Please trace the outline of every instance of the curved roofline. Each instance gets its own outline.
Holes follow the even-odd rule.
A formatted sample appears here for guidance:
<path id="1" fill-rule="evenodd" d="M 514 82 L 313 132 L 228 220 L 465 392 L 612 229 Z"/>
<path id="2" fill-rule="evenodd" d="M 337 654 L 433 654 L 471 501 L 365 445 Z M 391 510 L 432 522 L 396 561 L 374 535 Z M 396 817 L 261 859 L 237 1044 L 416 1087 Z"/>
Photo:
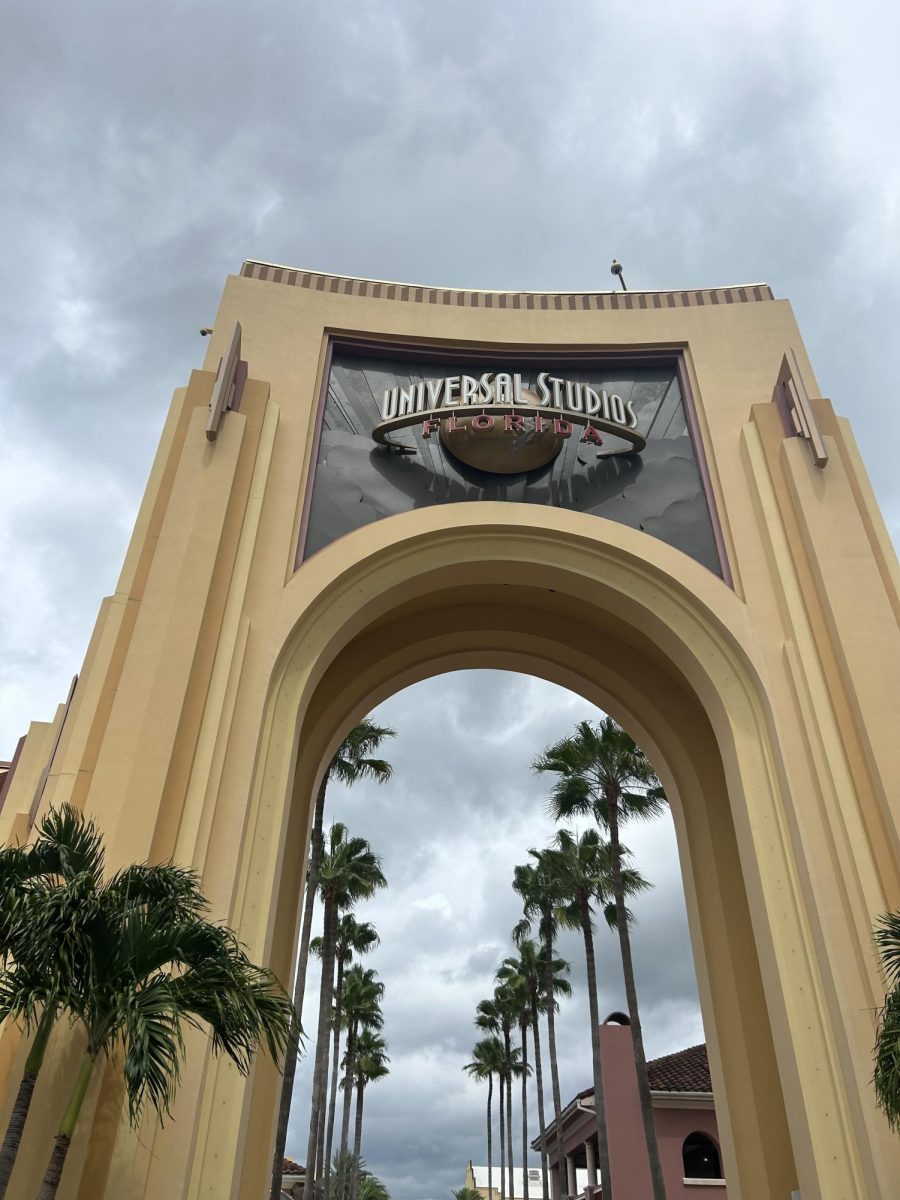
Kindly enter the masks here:
<path id="1" fill-rule="evenodd" d="M 241 277 L 300 288 L 328 295 L 485 309 L 503 309 L 545 311 L 602 311 L 664 309 L 741 304 L 772 301 L 774 297 L 770 287 L 764 283 L 722 288 L 648 292 L 631 291 L 555 292 L 490 291 L 428 287 L 423 285 L 405 284 L 284 267 L 253 260 L 245 260 L 240 272 Z"/>
<path id="2" fill-rule="evenodd" d="M 561 297 L 595 295 L 637 296 L 657 295 L 661 296 L 690 294 L 698 292 L 753 292 L 757 290 L 769 293 L 764 299 L 774 299 L 770 285 L 764 281 L 723 285 L 710 288 L 630 290 L 626 291 L 613 287 L 609 289 L 547 290 L 503 289 L 478 289 L 358 276 L 348 276 L 307 267 L 294 267 L 262 260 L 248 259 L 243 262 L 241 275 L 250 275 L 248 268 L 257 267 L 272 271 L 286 272 L 293 275 L 390 287 L 406 288 L 438 293 L 447 292 L 484 296 L 557 296 Z"/>

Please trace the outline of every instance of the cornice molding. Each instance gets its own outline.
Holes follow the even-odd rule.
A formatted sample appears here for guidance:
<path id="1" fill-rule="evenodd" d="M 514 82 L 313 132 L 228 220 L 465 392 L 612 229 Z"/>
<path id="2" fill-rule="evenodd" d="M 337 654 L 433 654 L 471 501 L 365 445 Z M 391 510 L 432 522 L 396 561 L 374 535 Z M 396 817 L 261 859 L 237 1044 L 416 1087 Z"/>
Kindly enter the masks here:
<path id="1" fill-rule="evenodd" d="M 587 293 L 459 290 L 344 276 L 293 268 L 248 259 L 242 266 L 240 276 L 326 293 L 413 303 L 427 303 L 488 309 L 536 310 L 562 311 L 587 310 L 603 311 L 661 309 L 772 301 L 774 297 L 768 283 L 758 283 L 711 289 L 645 292 L 616 290 Z"/>

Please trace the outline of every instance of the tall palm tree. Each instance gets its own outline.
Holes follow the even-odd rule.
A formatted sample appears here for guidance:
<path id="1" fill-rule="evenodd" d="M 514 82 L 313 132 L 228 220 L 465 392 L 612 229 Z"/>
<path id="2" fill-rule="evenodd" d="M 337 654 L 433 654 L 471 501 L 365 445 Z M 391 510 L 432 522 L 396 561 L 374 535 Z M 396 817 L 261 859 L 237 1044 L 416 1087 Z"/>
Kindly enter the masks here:
<path id="1" fill-rule="evenodd" d="M 616 905 L 609 899 L 612 888 L 611 851 L 608 843 L 603 842 L 597 830 L 590 829 L 579 836 L 565 830 L 558 832 L 554 848 L 548 851 L 548 857 L 569 903 L 564 920 L 571 927 L 580 927 L 584 939 L 591 1031 L 594 1096 L 598 1141 L 598 1155 L 603 1196 L 611 1197 L 612 1193 L 599 1036 L 599 1015 L 592 912 L 595 904 L 599 904 L 609 924 L 614 927 L 617 917 Z M 650 886 L 636 871 L 626 869 L 621 872 L 623 886 L 628 895 Z"/>
<path id="2" fill-rule="evenodd" d="M 499 1135 L 500 1143 L 500 1199 L 506 1200 L 507 1140 L 511 1133 L 507 1126 L 507 1110 L 505 1105 L 509 1051 L 508 1038 L 503 1038 L 503 1021 L 496 997 L 481 1001 L 476 1007 L 475 1025 L 478 1029 L 498 1038 L 503 1049 L 500 1069 L 498 1076 Z"/>
<path id="3" fill-rule="evenodd" d="M 286 1045 L 292 1014 L 290 1000 L 271 972 L 252 963 L 229 929 L 198 919 L 173 923 L 170 912 L 144 907 L 126 907 L 103 893 L 87 903 L 74 954 L 80 966 L 80 983 L 66 991 L 65 1008 L 87 1036 L 85 1050 L 70 1099 L 60 1124 L 37 1200 L 54 1200 L 84 1098 L 97 1062 L 120 1050 L 124 1059 L 124 1079 L 130 1119 L 136 1125 L 147 1101 L 161 1117 L 168 1113 L 179 1080 L 184 1025 L 210 1028 L 214 1053 L 225 1052 L 245 1075 L 260 1041 L 276 1061 Z"/>
<path id="4" fill-rule="evenodd" d="M 356 1094 L 356 1103 L 353 1153 L 354 1157 L 350 1194 L 350 1200 L 358 1200 L 363 1120 L 363 1108 L 365 1091 L 368 1085 L 386 1077 L 389 1073 L 387 1047 L 385 1040 L 370 1025 L 360 1031 L 357 1039 L 355 1072 Z"/>
<path id="5" fill-rule="evenodd" d="M 335 952 L 336 972 L 333 1013 L 333 1045 L 331 1057 L 331 1080 L 323 1163 L 328 1164 L 332 1158 L 334 1128 L 340 1065 L 340 1039 L 342 1024 L 342 1000 L 344 973 L 347 966 L 355 956 L 368 953 L 380 943 L 376 929 L 370 922 L 359 922 L 351 911 L 340 915 Z M 322 937 L 316 937 L 310 944 L 311 951 L 321 958 L 323 943 Z M 324 1186 L 325 1198 L 329 1196 L 330 1176 L 326 1171 Z"/>
<path id="6" fill-rule="evenodd" d="M 335 823 L 332 827 L 320 862 L 319 887 L 324 909 L 324 924 L 318 1022 L 304 1193 L 305 1200 L 311 1200 L 316 1179 L 316 1164 L 321 1115 L 324 1111 L 327 1069 L 329 1052 L 328 1027 L 332 1014 L 335 958 L 340 911 L 371 895 L 379 888 L 386 886 L 379 859 L 365 839 L 349 836 L 343 823 Z M 323 1175 L 328 1164 L 323 1164 Z"/>
<path id="7" fill-rule="evenodd" d="M 344 1062 L 345 1072 L 343 1083 L 344 1096 L 341 1133 L 340 1153 L 343 1159 L 349 1149 L 349 1127 L 353 1087 L 357 1069 L 358 1042 L 363 1030 L 378 1031 L 384 1023 L 380 1003 L 384 993 L 384 986 L 373 969 L 364 969 L 357 964 L 349 969 L 346 976 L 344 1001 L 345 1017 L 348 1033 Z M 339 1176 L 340 1189 L 343 1193 L 345 1181 Z"/>
<path id="8" fill-rule="evenodd" d="M 515 1197 L 514 1178 L 513 1126 L 512 1112 L 513 1078 L 518 1077 L 523 1079 L 523 1099 L 526 1094 L 524 1090 L 524 1082 L 528 1072 L 523 1052 L 512 1046 L 512 1031 L 517 1026 L 521 1008 L 520 997 L 516 990 L 507 984 L 501 983 L 495 989 L 494 996 L 500 1018 L 506 1061 L 506 1076 L 505 1080 L 508 1176 L 510 1198 Z"/>
<path id="9" fill-rule="evenodd" d="M 500 1037 L 503 1045 L 503 1068 L 500 1078 L 501 1198 L 508 1179 L 510 1200 L 514 1194 L 512 1134 L 512 1079 L 521 1076 L 524 1070 L 520 1051 L 511 1045 L 511 1031 L 517 1019 L 518 1006 L 516 996 L 512 988 L 501 985 L 496 987 L 492 998 L 480 1002 L 476 1009 L 475 1025 L 480 1029 Z"/>
<path id="10" fill-rule="evenodd" d="M 0 851 L 0 956 L 4 969 L 0 984 L 0 1019 L 10 1015 L 34 1035 L 0 1153 L 0 1200 L 5 1196 L 31 1104 L 34 1089 L 54 1024 L 67 1005 L 70 992 L 82 983 L 83 957 L 76 954 L 83 941 L 83 920 L 91 905 L 99 902 L 124 914 L 140 907 L 166 913 L 173 922 L 191 920 L 207 908 L 194 872 L 169 865 L 135 865 L 103 883 L 104 847 L 97 828 L 70 804 L 49 812 L 38 825 L 36 840 L 27 848 L 9 847 Z"/>
<path id="11" fill-rule="evenodd" d="M 537 1095 L 542 1175 L 542 1200 L 549 1200 L 549 1184 L 546 1142 L 546 1128 L 539 1013 L 546 1010 L 544 951 L 537 942 L 527 936 L 527 921 L 523 929 L 521 922 L 512 933 L 518 949 L 518 956 L 505 958 L 498 972 L 498 978 L 524 991 L 527 1000 L 535 1054 L 535 1075 Z M 557 1003 L 555 996 L 571 996 L 571 986 L 566 977 L 570 968 L 566 961 L 557 957 L 551 966 L 554 1009 Z"/>
<path id="12" fill-rule="evenodd" d="M 317 892 L 323 841 L 324 808 L 328 785 L 332 777 L 348 787 L 366 777 L 382 784 L 391 778 L 392 770 L 391 763 L 373 756 L 385 739 L 396 736 L 394 729 L 379 726 L 368 717 L 351 730 L 334 755 L 322 779 L 315 802 L 297 971 L 293 996 L 297 1022 L 287 1049 L 280 1101 L 270 1187 L 270 1200 L 280 1200 L 283 1162 L 298 1053 L 300 1026 L 305 988 L 314 909 Z"/>
<path id="13" fill-rule="evenodd" d="M 876 928 L 875 936 L 889 990 L 879 1017 L 875 1049 L 874 1083 L 877 1102 L 895 1133 L 900 1131 L 900 911 L 883 915 Z"/>
<path id="14" fill-rule="evenodd" d="M 528 1072 L 522 1060 L 521 1050 L 510 1043 L 508 1051 L 505 1050 L 505 1067 L 507 1110 L 507 1144 L 508 1166 L 508 1183 L 510 1200 L 515 1197 L 514 1176 L 512 1115 L 511 1100 L 513 1089 L 513 1080 L 522 1078 Z"/>
<path id="15" fill-rule="evenodd" d="M 654 1200 L 665 1200 L 666 1193 L 653 1114 L 634 971 L 622 871 L 622 859 L 619 826 L 626 819 L 657 817 L 668 803 L 659 780 L 645 754 L 613 719 L 605 715 L 598 723 L 580 722 L 574 734 L 548 747 L 534 762 L 535 771 L 555 775 L 549 808 L 558 820 L 589 813 L 608 832 L 611 855 L 613 892 L 628 1011 L 631 1026 L 642 1121 L 647 1148 Z"/>
<path id="16" fill-rule="evenodd" d="M 527 1082 L 532 1073 L 528 1060 L 528 1047 L 527 1036 L 531 1021 L 531 1013 L 529 997 L 526 989 L 522 983 L 503 978 L 502 965 L 497 977 L 504 989 L 508 990 L 510 1008 L 514 1017 L 514 1023 L 518 1028 L 520 1040 L 521 1122 L 522 1147 L 523 1191 L 524 1200 L 529 1200 L 528 1157 Z M 510 1145 L 512 1140 L 510 1132 Z"/>
<path id="17" fill-rule="evenodd" d="M 524 916 L 514 932 L 517 939 L 526 936 L 535 926 L 542 940 L 544 961 L 544 997 L 548 1031 L 548 1053 L 550 1064 L 558 1179 L 560 1197 L 566 1196 L 568 1187 L 561 1124 L 561 1097 L 555 1031 L 556 996 L 553 949 L 559 926 L 560 907 L 563 901 L 559 880 L 547 858 L 547 852 L 532 849 L 528 851 L 532 862 L 515 866 L 513 886 L 523 901 Z"/>
<path id="18" fill-rule="evenodd" d="M 501 1078 L 505 1063 L 505 1054 L 502 1041 L 495 1035 L 480 1040 L 475 1046 L 473 1052 L 473 1060 L 462 1069 L 477 1081 L 488 1081 L 487 1109 L 487 1142 L 488 1188 L 489 1196 L 493 1199 L 492 1165 L 493 1141 L 492 1108 L 493 1084 L 494 1076 Z M 501 1148 L 501 1167 L 504 1161 Z"/>

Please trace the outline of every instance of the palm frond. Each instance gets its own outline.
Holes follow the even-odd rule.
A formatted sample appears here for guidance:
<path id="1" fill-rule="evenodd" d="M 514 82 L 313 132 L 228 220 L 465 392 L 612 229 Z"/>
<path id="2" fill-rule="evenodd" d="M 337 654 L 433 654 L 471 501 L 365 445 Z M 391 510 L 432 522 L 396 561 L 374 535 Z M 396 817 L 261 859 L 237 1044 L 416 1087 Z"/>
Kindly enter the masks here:
<path id="1" fill-rule="evenodd" d="M 196 871 L 167 863 L 158 865 L 146 864 L 135 864 L 124 869 L 110 879 L 106 885 L 109 896 L 125 905 L 148 905 L 158 910 L 165 909 L 174 921 L 186 921 L 202 915 L 209 909 L 200 889 L 200 877 Z"/>
<path id="2" fill-rule="evenodd" d="M 900 984 L 886 996 L 884 1006 L 879 1016 L 875 1052 L 873 1082 L 878 1106 L 884 1113 L 891 1128 L 896 1132 L 900 1132 Z"/>
<path id="3" fill-rule="evenodd" d="M 36 861 L 42 861 L 46 873 L 58 874 L 68 878 L 84 873 L 89 873 L 99 880 L 102 875 L 105 854 L 101 835 L 93 821 L 69 803 L 64 803 L 59 808 L 51 809 L 41 820 L 38 826 L 39 837 L 30 850 Z"/>
<path id="4" fill-rule="evenodd" d="M 366 718 L 353 728 L 338 748 L 329 767 L 329 774 L 348 787 L 363 778 L 369 778 L 381 783 L 387 782 L 392 774 L 391 764 L 385 760 L 373 758 L 372 754 L 386 738 L 397 736 L 395 730 L 383 727 Z"/>
<path id="5" fill-rule="evenodd" d="M 117 1026 L 124 1049 L 124 1072 L 130 1120 L 134 1126 L 138 1123 L 144 1103 L 149 1100 L 161 1120 L 169 1114 L 180 1076 L 180 1066 L 184 1048 L 179 1019 L 179 1011 L 173 996 L 170 980 L 161 975 L 144 982 L 144 986 L 120 993 L 117 1008 Z"/>
<path id="6" fill-rule="evenodd" d="M 877 923 L 874 935 L 884 970 L 889 983 L 893 984 L 900 983 L 900 911 L 885 913 Z"/>

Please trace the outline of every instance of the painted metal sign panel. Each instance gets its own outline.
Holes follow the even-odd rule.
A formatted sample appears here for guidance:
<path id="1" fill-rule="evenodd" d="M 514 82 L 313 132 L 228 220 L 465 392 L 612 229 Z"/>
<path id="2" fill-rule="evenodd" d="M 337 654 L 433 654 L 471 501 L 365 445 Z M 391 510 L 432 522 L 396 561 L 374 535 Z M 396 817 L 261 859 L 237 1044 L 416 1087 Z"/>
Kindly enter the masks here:
<path id="1" fill-rule="evenodd" d="M 656 536 L 722 575 L 710 512 L 686 412 L 675 358 L 648 358 L 613 364 L 603 361 L 570 363 L 497 361 L 386 358 L 336 346 L 331 360 L 302 556 L 306 558 L 344 534 L 390 515 L 438 504 L 492 500 L 550 505 L 611 519 Z"/>

